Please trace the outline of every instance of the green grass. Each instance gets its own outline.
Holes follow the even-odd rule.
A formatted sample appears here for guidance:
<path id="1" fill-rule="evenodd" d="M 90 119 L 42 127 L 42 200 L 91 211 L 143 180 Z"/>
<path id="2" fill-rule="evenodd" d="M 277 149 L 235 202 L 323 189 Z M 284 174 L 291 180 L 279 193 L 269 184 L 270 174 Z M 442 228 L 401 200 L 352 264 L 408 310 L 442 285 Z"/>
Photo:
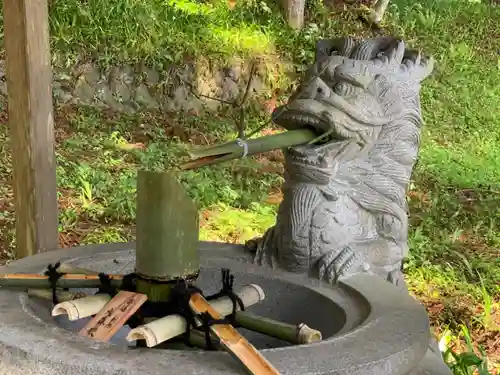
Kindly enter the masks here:
<path id="1" fill-rule="evenodd" d="M 278 47 L 304 45 L 320 32 L 313 27 L 308 33 L 290 38 L 291 34 L 280 17 L 276 17 L 276 7 L 261 1 L 250 0 L 236 3 L 236 7 L 232 9 L 222 0 L 207 2 L 195 2 L 188 0 L 108 0 L 104 1 L 52 0 L 50 6 L 53 54 L 55 61 L 60 64 L 72 63 L 82 58 L 92 58 L 104 64 L 120 61 L 142 61 L 162 65 L 182 61 L 187 57 L 207 55 L 213 60 L 226 60 L 236 54 L 243 57 L 266 55 L 279 53 L 292 54 L 301 57 L 303 49 L 275 49 Z"/>
<path id="2" fill-rule="evenodd" d="M 387 21 L 388 29 L 436 58 L 436 68 L 432 76 L 424 82 L 421 95 L 425 124 L 422 134 L 422 147 L 409 195 L 411 229 L 410 236 L 411 254 L 405 266 L 409 284 L 413 293 L 428 307 L 436 332 L 444 337 L 457 336 L 451 342 L 454 350 L 468 352 L 483 346 L 489 358 L 490 371 L 500 363 L 497 340 L 500 336 L 500 132 L 500 7 L 485 2 L 461 0 L 425 0 L 418 2 L 399 0 L 392 3 Z M 350 13 L 333 14 L 318 1 L 308 4 L 308 22 L 303 32 L 295 33 L 286 26 L 273 4 L 254 0 L 238 2 L 232 11 L 223 0 L 208 2 L 161 0 L 52 0 L 50 13 L 54 65 L 63 66 L 91 59 L 104 66 L 112 63 L 141 61 L 161 67 L 201 56 L 219 64 L 237 57 L 248 58 L 256 56 L 294 65 L 299 73 L 312 58 L 317 38 L 349 34 L 370 35 Z M 90 109 L 73 108 L 59 115 L 57 157 L 61 207 L 60 220 L 61 240 L 65 245 L 129 240 L 134 237 L 135 198 L 135 172 L 138 167 L 166 169 L 186 146 L 182 139 L 188 138 L 196 143 L 225 141 L 235 136 L 232 110 L 186 117 L 161 114 L 119 115 Z M 201 239 L 241 242 L 261 233 L 273 223 L 277 206 L 268 199 L 276 194 L 282 180 L 277 164 L 263 159 L 246 159 L 182 175 L 182 182 L 202 212 Z M 0 202 L 0 243 L 5 253 L 11 251 L 13 245 L 11 193 L 6 186 L 10 175 L 6 128 L 0 127 L 0 191 L 3 198 Z M 463 367 L 476 367 L 479 362 L 465 355 L 459 358 L 449 354 L 455 374 L 465 374 Z M 266 122 L 267 115 L 252 111 L 248 121 L 251 130 Z M 284 91 L 286 79 L 274 77 Z M 474 342 L 474 349 L 468 345 L 468 334 Z"/>

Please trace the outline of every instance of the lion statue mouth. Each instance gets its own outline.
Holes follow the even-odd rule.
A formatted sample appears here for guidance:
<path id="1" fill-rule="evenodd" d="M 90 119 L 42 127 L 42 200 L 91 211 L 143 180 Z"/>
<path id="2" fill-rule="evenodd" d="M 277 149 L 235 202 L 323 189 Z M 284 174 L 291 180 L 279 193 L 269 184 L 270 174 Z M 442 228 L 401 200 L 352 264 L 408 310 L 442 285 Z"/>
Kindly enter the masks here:
<path id="1" fill-rule="evenodd" d="M 361 43 L 349 37 L 340 39 L 319 41 L 317 47 L 317 60 L 309 69 L 303 82 L 292 96 L 287 104 L 276 108 L 272 113 L 273 122 L 289 130 L 307 127 L 315 129 L 319 133 L 329 133 L 328 140 L 333 141 L 351 140 L 363 144 L 373 143 L 377 138 L 381 128 L 395 121 L 401 114 L 401 108 L 397 105 L 396 98 L 405 96 L 404 86 L 413 81 L 418 82 L 430 73 L 433 67 L 432 59 L 428 61 L 413 51 L 406 50 L 403 41 L 393 37 L 379 37 Z"/>
<path id="2" fill-rule="evenodd" d="M 382 126 L 391 121 L 380 116 L 381 110 L 377 109 L 372 112 L 371 120 L 355 109 L 350 102 L 331 92 L 329 98 L 298 98 L 286 106 L 277 108 L 273 113 L 273 122 L 289 130 L 298 129 L 306 127 L 310 127 L 320 132 L 330 132 L 329 138 L 341 141 L 350 139 L 361 142 L 366 139 L 363 137 L 373 130 L 373 127 Z"/>

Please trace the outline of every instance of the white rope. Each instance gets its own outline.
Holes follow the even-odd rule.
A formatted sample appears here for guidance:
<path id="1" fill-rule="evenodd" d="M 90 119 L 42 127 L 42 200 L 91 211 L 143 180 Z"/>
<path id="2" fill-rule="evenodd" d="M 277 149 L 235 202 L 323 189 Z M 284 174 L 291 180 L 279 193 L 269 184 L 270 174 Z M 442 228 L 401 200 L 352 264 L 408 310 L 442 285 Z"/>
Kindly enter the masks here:
<path id="1" fill-rule="evenodd" d="M 237 145 L 243 148 L 243 153 L 241 157 L 244 158 L 247 156 L 248 152 L 248 146 L 247 142 L 239 138 L 236 141 Z"/>

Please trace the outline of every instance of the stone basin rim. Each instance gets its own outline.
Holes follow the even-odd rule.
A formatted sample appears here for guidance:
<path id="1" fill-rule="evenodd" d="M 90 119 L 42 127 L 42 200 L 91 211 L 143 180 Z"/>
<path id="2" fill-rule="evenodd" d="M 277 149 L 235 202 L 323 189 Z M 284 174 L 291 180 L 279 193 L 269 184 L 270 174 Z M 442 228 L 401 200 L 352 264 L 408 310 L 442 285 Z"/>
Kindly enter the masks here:
<path id="1" fill-rule="evenodd" d="M 261 351 L 284 375 L 326 374 L 354 375 L 366 372 L 393 375 L 404 375 L 421 361 L 426 352 L 429 340 L 428 317 L 423 307 L 403 290 L 399 289 L 378 277 L 364 274 L 359 274 L 342 281 L 338 286 L 348 294 L 361 296 L 371 305 L 371 312 L 365 321 L 356 329 L 338 336 L 333 336 L 317 344 L 266 349 Z M 159 354 L 150 349 L 144 349 L 124 351 L 107 344 L 98 343 L 67 333 L 73 342 L 63 343 L 65 354 L 54 348 L 54 339 L 59 335 L 55 333 L 63 328 L 50 327 L 33 316 L 31 321 L 26 321 L 26 295 L 17 292 L 1 291 L 0 296 L 0 311 L 18 309 L 19 324 L 8 324 L 0 313 L 0 325 L 5 332 L 0 338 L 0 357 L 5 348 L 15 348 L 14 352 L 19 351 L 38 358 L 37 362 L 48 364 L 55 362 L 73 367 L 77 364 L 86 368 L 89 355 L 97 373 L 136 373 L 132 369 L 141 367 L 141 373 L 151 375 L 165 373 L 165 369 L 175 361 L 177 366 L 184 366 L 188 375 L 191 367 L 196 374 L 235 374 L 242 369 L 227 353 L 188 352 Z M 245 266 L 250 271 L 302 285 L 326 296 L 335 288 L 312 279 L 282 271 L 269 269 L 244 262 L 248 257 L 238 245 L 201 242 L 200 253 L 202 266 L 206 258 L 215 260 L 224 259 Z M 133 250 L 133 242 L 92 246 L 85 246 L 48 252 L 14 262 L 1 268 L 0 272 L 19 272 L 28 268 L 40 271 L 49 263 L 87 258 L 93 255 L 125 252 Z M 114 356 L 113 364 L 107 363 L 110 355 Z M 44 348 L 41 336 L 49 341 Z M 143 366 L 149 366 L 148 371 L 144 371 Z M 388 374 L 385 369 L 394 370 Z M 17 299 L 17 305 L 11 305 Z"/>

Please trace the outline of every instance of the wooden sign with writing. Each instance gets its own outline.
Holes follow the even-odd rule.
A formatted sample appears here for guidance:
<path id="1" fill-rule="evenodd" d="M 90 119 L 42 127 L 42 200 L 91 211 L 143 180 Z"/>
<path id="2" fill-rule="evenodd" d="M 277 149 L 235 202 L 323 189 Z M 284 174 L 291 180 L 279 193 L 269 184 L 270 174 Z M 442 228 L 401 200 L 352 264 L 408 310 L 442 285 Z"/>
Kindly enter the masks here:
<path id="1" fill-rule="evenodd" d="M 213 324 L 210 328 L 213 333 L 217 335 L 223 348 L 239 360 L 251 374 L 258 375 L 279 375 L 278 370 L 251 344 L 230 324 Z M 198 314 L 207 312 L 215 319 L 223 319 L 224 317 L 218 312 L 206 301 L 204 297 L 199 294 L 194 294 L 190 300 L 190 306 L 193 311 Z"/>
<path id="2" fill-rule="evenodd" d="M 109 341 L 135 312 L 147 301 L 147 297 L 145 294 L 135 293 L 127 291 L 120 291 L 117 295 L 106 304 L 103 309 L 90 320 L 85 327 L 79 331 L 79 335 L 88 337 L 103 341 Z"/>

